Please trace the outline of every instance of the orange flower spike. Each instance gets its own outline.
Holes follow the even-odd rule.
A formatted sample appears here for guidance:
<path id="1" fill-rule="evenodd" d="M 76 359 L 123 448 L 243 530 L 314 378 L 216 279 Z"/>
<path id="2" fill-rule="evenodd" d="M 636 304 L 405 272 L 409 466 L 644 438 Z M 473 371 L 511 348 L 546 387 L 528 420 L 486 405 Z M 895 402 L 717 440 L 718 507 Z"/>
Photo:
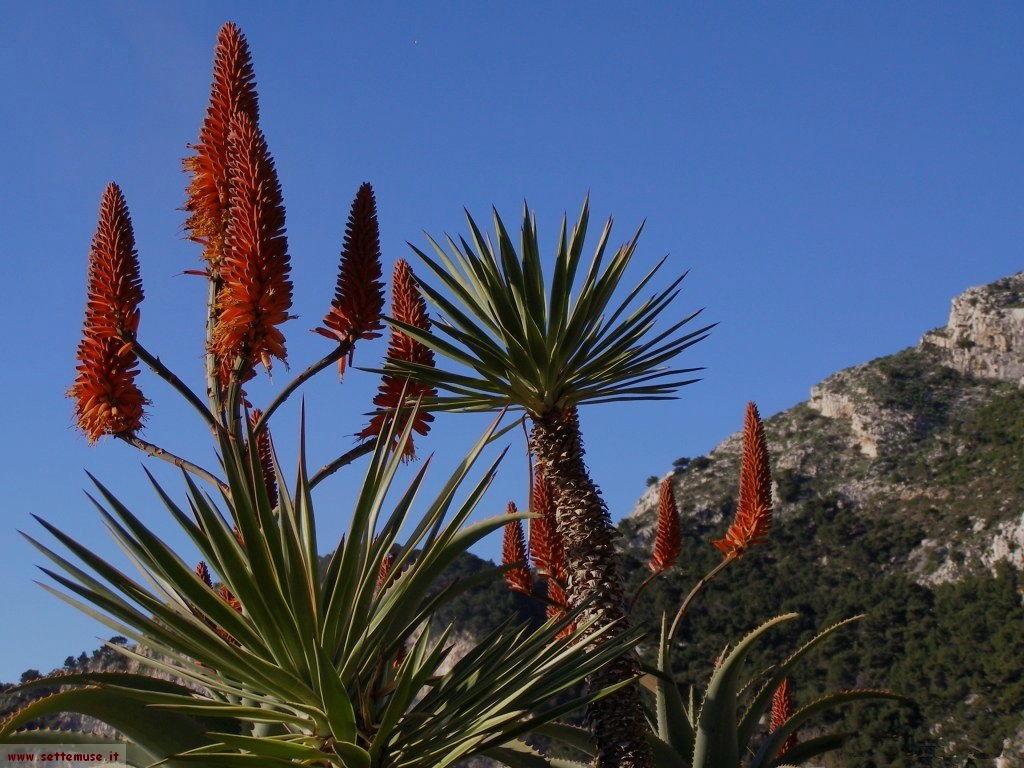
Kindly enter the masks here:
<path id="1" fill-rule="evenodd" d="M 350 346 L 348 353 L 338 362 L 339 374 L 343 373 L 347 362 L 351 362 L 353 345 L 359 339 L 378 338 L 383 327 L 381 316 L 384 306 L 380 243 L 375 199 L 372 187 L 368 182 L 360 186 L 352 205 L 341 255 L 335 295 L 330 309 L 323 319 L 323 327 L 317 328 L 316 332 Z"/>
<path id="2" fill-rule="evenodd" d="M 279 499 L 279 494 L 270 431 L 265 425 L 256 438 L 256 449 L 258 454 L 264 486 L 268 497 L 271 509 L 277 506 Z M 254 409 L 249 413 L 250 428 L 254 427 L 262 416 L 262 410 Z"/>
<path id="3" fill-rule="evenodd" d="M 538 469 L 534 476 L 531 494 L 531 511 L 540 516 L 529 520 L 529 549 L 534 566 L 540 575 L 561 579 L 564 560 L 561 543 L 557 533 L 554 508 L 547 483 Z"/>
<path id="4" fill-rule="evenodd" d="M 437 392 L 434 388 L 408 380 L 399 374 L 385 373 L 373 402 L 381 411 L 373 415 L 369 424 L 358 436 L 362 438 L 380 435 L 386 425 L 386 419 L 399 407 L 404 394 L 406 402 L 414 402 L 420 398 L 436 397 Z M 392 316 L 397 320 L 423 330 L 430 330 L 430 321 L 426 309 L 426 304 L 417 287 L 411 267 L 405 260 L 398 260 L 395 265 L 392 277 Z M 429 348 L 393 326 L 388 349 L 388 360 L 410 362 L 429 367 L 434 367 L 434 354 Z M 429 412 L 419 411 L 412 429 L 420 435 L 427 435 L 434 417 Z M 412 459 L 415 454 L 411 437 L 405 448 L 405 459 Z"/>
<path id="5" fill-rule="evenodd" d="M 793 702 L 788 678 L 784 678 L 773 694 L 771 709 L 769 731 L 774 734 L 793 714 Z M 797 737 L 795 731 L 787 737 L 776 757 L 780 757 L 797 743 Z"/>
<path id="6" fill-rule="evenodd" d="M 76 422 L 91 443 L 108 434 L 129 434 L 141 429 L 145 399 L 135 382 L 138 371 L 138 360 L 129 343 L 137 331 L 143 294 L 132 225 L 126 202 L 119 187 L 111 182 L 106 188 L 101 200 L 98 225 L 90 247 L 87 286 L 87 299 L 82 337 L 77 352 L 77 376 L 67 395 L 75 400 Z"/>
<path id="7" fill-rule="evenodd" d="M 212 580 L 209 569 L 205 561 L 199 561 L 195 570 L 196 574 L 207 586 L 213 588 Z"/>
<path id="8" fill-rule="evenodd" d="M 394 554 L 388 553 L 381 560 L 378 572 L 376 588 L 379 592 L 387 582 L 396 558 Z"/>
<path id="9" fill-rule="evenodd" d="M 220 268 L 222 286 L 218 296 L 218 316 L 213 338 L 214 351 L 222 362 L 221 379 L 225 384 L 237 358 L 243 359 L 242 382 L 252 378 L 256 361 L 261 361 L 269 371 L 272 357 L 286 360 L 285 339 L 278 326 L 290 318 L 292 287 L 285 229 L 285 213 L 277 173 L 263 135 L 248 116 L 240 112 L 234 116 L 229 137 L 231 198 L 225 246 Z"/>
<path id="10" fill-rule="evenodd" d="M 230 606 L 236 613 L 242 613 L 242 607 L 240 602 L 226 586 L 222 585 L 219 588 L 218 593 L 222 600 Z"/>
<path id="11" fill-rule="evenodd" d="M 764 428 L 755 404 L 750 402 L 746 409 L 743 440 L 743 450 L 740 473 L 739 501 L 734 519 L 724 538 L 713 543 L 726 557 L 733 558 L 740 557 L 752 546 L 763 544 L 772 525 L 773 519 L 770 465 Z"/>
<path id="12" fill-rule="evenodd" d="M 258 99 L 250 52 L 246 39 L 238 27 L 229 21 L 219 31 L 214 57 L 213 79 L 209 105 L 200 130 L 198 142 L 192 147 L 196 153 L 183 161 L 184 169 L 192 175 L 184 208 L 188 215 L 185 226 L 191 238 L 205 246 L 203 255 L 212 269 L 217 267 L 222 257 L 229 213 L 229 134 L 235 113 L 244 113 L 255 126 L 258 122 Z"/>
<path id="13" fill-rule="evenodd" d="M 526 566 L 527 554 L 524 534 L 521 521 L 517 519 L 506 524 L 504 528 L 504 534 L 502 554 L 503 558 L 503 565 L 512 567 L 504 571 L 503 576 L 511 590 L 529 595 L 533 592 L 532 578 L 529 570 Z M 507 514 L 516 514 L 517 510 L 514 502 L 509 502 L 507 508 Z"/>
<path id="14" fill-rule="evenodd" d="M 662 481 L 660 488 L 657 527 L 657 531 L 651 558 L 648 565 L 651 571 L 655 573 L 663 572 L 676 564 L 681 553 L 682 543 L 678 509 L 674 494 L 671 478 L 667 478 Z"/>

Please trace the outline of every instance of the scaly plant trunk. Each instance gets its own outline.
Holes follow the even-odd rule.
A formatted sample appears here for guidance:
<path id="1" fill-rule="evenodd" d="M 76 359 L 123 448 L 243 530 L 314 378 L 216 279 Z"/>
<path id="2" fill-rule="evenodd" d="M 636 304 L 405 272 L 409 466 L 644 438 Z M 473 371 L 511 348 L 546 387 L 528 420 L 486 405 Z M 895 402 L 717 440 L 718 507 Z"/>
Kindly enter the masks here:
<path id="1" fill-rule="evenodd" d="M 614 542 L 615 533 L 607 507 L 585 465 L 583 445 L 576 408 L 569 408 L 534 417 L 530 441 L 535 458 L 548 483 L 555 507 L 558 533 L 564 543 L 567 578 L 566 589 L 570 605 L 575 606 L 591 601 L 583 619 L 596 618 L 594 629 L 619 621 L 610 634 L 616 636 L 626 631 L 628 626 L 623 589 Z M 598 768 L 653 768 L 653 761 L 645 736 L 647 727 L 641 706 L 639 686 L 635 682 L 612 695 L 591 704 L 586 715 L 595 740 Z M 631 656 L 622 656 L 588 679 L 588 686 L 594 690 L 634 677 L 639 669 Z"/>

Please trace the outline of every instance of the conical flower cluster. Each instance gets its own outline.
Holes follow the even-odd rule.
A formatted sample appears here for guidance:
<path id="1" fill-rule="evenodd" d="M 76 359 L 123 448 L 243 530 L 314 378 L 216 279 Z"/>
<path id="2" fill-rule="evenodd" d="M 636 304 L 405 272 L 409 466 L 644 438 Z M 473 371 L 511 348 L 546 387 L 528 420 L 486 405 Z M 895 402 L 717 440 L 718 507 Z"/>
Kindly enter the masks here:
<path id="1" fill-rule="evenodd" d="M 784 678 L 773 694 L 771 709 L 769 730 L 773 733 L 783 726 L 793 713 L 793 702 L 788 678 Z M 776 756 L 780 757 L 797 743 L 796 733 L 791 733 L 786 739 Z"/>
<path id="2" fill-rule="evenodd" d="M 212 341 L 213 349 L 221 364 L 220 377 L 222 384 L 226 383 L 234 367 L 241 364 L 239 377 L 243 382 L 254 376 L 254 364 L 259 360 L 269 370 L 272 357 L 286 360 L 285 339 L 278 326 L 288 319 L 292 298 L 292 287 L 284 224 L 285 215 L 277 173 L 262 133 L 248 115 L 239 111 L 233 116 L 229 138 L 229 170 L 230 190 L 229 213 L 224 250 L 220 260 L 219 275 L 222 283 L 217 298 L 217 319 Z"/>
<path id="3" fill-rule="evenodd" d="M 534 472 L 531 493 L 531 512 L 540 516 L 529 520 L 529 536 L 530 552 L 533 564 L 539 575 L 564 581 L 564 554 L 560 539 L 557 534 L 554 508 L 547 483 L 542 473 L 538 470 Z"/>
<path id="4" fill-rule="evenodd" d="M 379 592 L 387 583 L 396 559 L 394 553 L 388 553 L 382 557 L 379 567 L 376 584 L 376 588 Z"/>
<path id="5" fill-rule="evenodd" d="M 384 302 L 379 234 L 375 199 L 372 187 L 368 182 L 360 186 L 353 202 L 345 235 L 334 299 L 317 332 L 342 344 L 354 345 L 355 340 L 377 338 L 383 327 L 381 320 Z M 343 374 L 346 362 L 351 362 L 352 349 L 339 362 L 339 372 Z"/>
<path id="6" fill-rule="evenodd" d="M 78 364 L 76 378 L 68 393 L 74 400 L 77 425 L 92 443 L 107 434 L 130 434 L 141 428 L 145 399 L 135 382 L 138 371 L 138 359 L 130 345 L 139 325 L 139 308 L 143 294 L 132 225 L 126 201 L 119 187 L 111 182 L 106 188 L 101 200 L 98 225 L 90 248 L 87 284 L 87 300 L 82 336 L 77 353 Z"/>
<path id="7" fill-rule="evenodd" d="M 386 372 L 382 377 L 378 393 L 372 401 L 381 411 L 373 415 L 369 424 L 358 436 L 365 438 L 381 434 L 389 417 L 396 412 L 404 396 L 406 402 L 412 403 L 421 398 L 435 397 L 437 393 L 435 389 L 424 384 L 411 381 L 397 373 Z M 394 319 L 422 330 L 429 330 L 431 325 L 426 309 L 426 304 L 416 285 L 411 266 L 404 260 L 398 260 L 393 270 L 391 308 Z M 434 367 L 434 355 L 432 350 L 393 326 L 388 349 L 388 361 L 407 362 L 430 367 Z M 433 415 L 422 410 L 417 413 L 413 428 L 417 434 L 426 435 L 429 431 Z M 412 458 L 415 454 L 411 436 L 405 447 L 405 457 Z"/>
<path id="8" fill-rule="evenodd" d="M 195 154 L 185 159 L 183 165 L 192 177 L 188 187 L 185 208 L 189 215 L 185 226 L 192 239 L 204 245 L 204 256 L 211 270 L 215 271 L 222 257 L 229 213 L 229 135 L 233 118 L 238 113 L 244 113 L 254 125 L 258 124 L 258 99 L 250 51 L 245 37 L 236 25 L 229 22 L 222 27 L 218 35 L 214 58 L 214 67 L 209 106 L 200 130 L 198 142 L 193 147 Z"/>
<path id="9" fill-rule="evenodd" d="M 521 520 L 517 519 L 504 524 L 504 532 L 502 554 L 503 565 L 511 567 L 503 573 L 504 578 L 510 589 L 530 596 L 533 591 L 532 577 L 527 566 L 528 559 L 526 545 Z M 507 514 L 514 515 L 518 511 L 514 503 L 510 501 L 506 509 Z"/>
<path id="10" fill-rule="evenodd" d="M 659 573 L 671 568 L 678 560 L 682 547 L 678 507 L 675 499 L 671 477 L 662 480 L 659 492 L 659 503 L 656 536 L 651 558 L 648 565 L 652 572 Z"/>
<path id="11" fill-rule="evenodd" d="M 755 404 L 751 402 L 746 407 L 739 489 L 739 501 L 734 519 L 724 538 L 712 543 L 727 557 L 739 557 L 752 546 L 764 543 L 773 522 L 771 478 L 764 427 Z"/>
<path id="12" fill-rule="evenodd" d="M 256 449 L 258 456 L 265 490 L 272 510 L 277 506 L 279 499 L 279 493 L 270 432 L 268 427 L 264 426 L 256 437 Z M 254 428 L 262 416 L 262 410 L 254 409 L 250 414 L 250 427 Z"/>

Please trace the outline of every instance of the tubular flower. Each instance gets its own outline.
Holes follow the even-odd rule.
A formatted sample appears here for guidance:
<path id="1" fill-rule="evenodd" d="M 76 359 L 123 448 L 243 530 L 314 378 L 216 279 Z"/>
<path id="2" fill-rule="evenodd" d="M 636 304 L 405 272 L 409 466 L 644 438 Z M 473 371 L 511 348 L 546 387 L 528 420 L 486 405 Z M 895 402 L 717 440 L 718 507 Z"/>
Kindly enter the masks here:
<path id="1" fill-rule="evenodd" d="M 292 297 L 292 284 L 289 278 L 290 266 L 284 229 L 285 215 L 277 173 L 262 134 L 247 114 L 235 113 L 229 138 L 230 158 L 230 212 L 220 270 L 222 285 L 217 297 L 217 319 L 212 341 L 213 351 L 221 361 L 220 379 L 226 384 L 233 367 L 241 362 L 240 381 L 252 378 L 257 359 L 269 370 L 272 357 L 286 360 L 285 338 L 277 326 L 288 320 Z"/>
<path id="2" fill-rule="evenodd" d="M 143 294 L 131 220 L 125 199 L 119 187 L 111 182 L 106 188 L 101 200 L 98 225 L 90 247 L 87 286 L 87 299 L 82 337 L 77 350 L 77 376 L 67 395 L 75 400 L 76 422 L 92 444 L 105 434 L 133 433 L 141 427 L 146 400 L 135 383 L 138 362 L 130 342 L 138 328 L 139 308 Z"/>
<path id="3" fill-rule="evenodd" d="M 214 57 L 213 79 L 209 105 L 201 127 L 197 144 L 192 146 L 196 153 L 183 161 L 184 169 L 193 175 L 187 189 L 187 197 L 184 209 L 189 214 L 185 225 L 191 239 L 204 245 L 203 257 L 212 269 L 216 269 L 223 254 L 229 211 L 229 134 L 235 113 L 244 113 L 253 125 L 258 124 L 258 98 L 250 53 L 246 39 L 238 27 L 229 21 L 219 31 Z"/>
<path id="4" fill-rule="evenodd" d="M 330 308 L 317 332 L 342 344 L 350 345 L 348 352 L 338 363 L 339 373 L 343 373 L 347 362 L 351 362 L 352 348 L 356 340 L 378 338 L 383 327 L 381 320 L 384 302 L 379 234 L 375 199 L 372 186 L 364 182 L 360 187 L 352 204 L 341 255 L 335 295 Z"/>
<path id="5" fill-rule="evenodd" d="M 775 732 L 793 715 L 793 702 L 788 678 L 784 678 L 773 694 L 770 717 L 770 732 Z M 791 733 L 775 757 L 782 756 L 797 743 L 796 733 Z"/>
<path id="6" fill-rule="evenodd" d="M 532 578 L 529 570 L 526 566 L 527 554 L 522 522 L 518 519 L 505 524 L 502 554 L 503 566 L 514 566 L 503 572 L 504 578 L 511 590 L 528 595 L 532 595 L 533 589 Z M 517 510 L 514 502 L 509 502 L 507 508 L 507 514 L 516 514 Z"/>
<path id="7" fill-rule="evenodd" d="M 432 387 L 385 371 L 373 403 L 381 410 L 373 415 L 369 424 L 358 436 L 362 438 L 380 435 L 384 428 L 389 411 L 394 412 L 404 399 L 412 403 L 421 398 L 436 397 L 437 391 Z M 426 309 L 426 304 L 416 285 L 412 270 L 406 261 L 400 260 L 395 263 L 392 278 L 392 316 L 399 321 L 422 330 L 429 330 L 431 325 Z M 427 347 L 393 326 L 388 349 L 388 359 L 409 362 L 428 367 L 434 367 L 434 353 Z M 420 435 L 426 435 L 434 418 L 432 414 L 420 410 L 417 415 L 412 429 Z M 415 454 L 411 437 L 405 447 L 405 459 L 412 459 Z"/>
<path id="8" fill-rule="evenodd" d="M 540 575 L 562 580 L 564 575 L 564 552 L 557 531 L 554 508 L 547 483 L 541 472 L 536 470 L 533 477 L 531 497 L 531 511 L 540 516 L 529 520 L 529 549 L 534 566 Z"/>
<path id="9" fill-rule="evenodd" d="M 724 538 L 712 543 L 727 557 L 739 557 L 752 546 L 764 543 L 773 521 L 770 466 L 763 424 L 755 404 L 750 402 L 746 409 L 743 440 L 743 450 L 740 473 L 739 500 L 734 520 Z"/>
<path id="10" fill-rule="evenodd" d="M 274 463 L 273 450 L 269 428 L 265 426 L 256 437 L 256 449 L 259 459 L 264 486 L 268 497 L 271 509 L 277 506 L 279 498 L 275 464 Z M 251 428 L 255 427 L 262 415 L 262 411 L 258 409 L 252 409 L 249 419 Z"/>
<path id="11" fill-rule="evenodd" d="M 657 527 L 657 531 L 652 555 L 648 565 L 652 572 L 659 573 L 671 568 L 678 560 L 682 546 L 678 509 L 673 490 L 671 478 L 665 478 L 662 482 L 660 488 Z"/>

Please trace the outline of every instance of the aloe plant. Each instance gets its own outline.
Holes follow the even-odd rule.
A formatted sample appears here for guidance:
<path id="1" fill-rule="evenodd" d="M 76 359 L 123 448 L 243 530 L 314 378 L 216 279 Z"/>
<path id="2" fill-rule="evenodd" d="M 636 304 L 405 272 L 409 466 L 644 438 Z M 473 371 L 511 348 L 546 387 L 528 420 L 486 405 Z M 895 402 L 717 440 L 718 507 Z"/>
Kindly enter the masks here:
<path id="1" fill-rule="evenodd" d="M 335 342 L 328 354 L 301 372 L 259 411 L 252 408 L 244 388 L 262 366 L 287 357 L 283 324 L 291 318 L 292 286 L 280 183 L 259 120 L 254 74 L 247 44 L 238 27 L 228 23 L 218 35 L 210 106 L 186 169 L 189 173 L 186 230 L 203 248 L 207 294 L 204 399 L 142 344 L 139 336 L 142 283 L 128 204 L 116 183 L 106 187 L 89 256 L 86 312 L 72 390 L 78 426 L 91 442 L 113 436 L 183 470 L 184 499 L 149 475 L 166 513 L 190 539 L 199 562 L 171 549 L 146 521 L 95 477 L 91 498 L 109 532 L 141 577 L 129 575 L 81 544 L 74 534 L 36 517 L 59 547 L 25 536 L 50 562 L 45 589 L 138 644 L 133 648 L 111 645 L 149 674 L 61 674 L 17 688 L 58 687 L 59 692 L 31 702 L 0 722 L 0 741 L 68 741 L 68 733 L 28 728 L 35 719 L 55 712 L 76 711 L 105 721 L 133 741 L 132 762 L 235 768 L 289 766 L 352 768 L 441 768 L 476 754 L 500 755 L 536 726 L 616 692 L 621 684 L 578 693 L 578 686 L 632 646 L 638 635 L 595 626 L 581 607 L 536 626 L 505 623 L 460 659 L 450 659 L 452 627 L 435 628 L 435 611 L 462 591 L 485 579 L 498 578 L 502 567 L 448 583 L 446 567 L 489 533 L 528 514 L 500 514 L 469 525 L 501 461 L 500 455 L 478 473 L 475 468 L 499 429 L 500 417 L 453 469 L 434 499 L 418 504 L 429 461 L 401 488 L 395 474 L 412 455 L 411 433 L 428 434 L 430 417 L 416 404 L 425 392 L 387 377 L 376 402 L 386 406 L 360 434 L 361 443 L 311 474 L 308 469 L 303 413 L 295 478 L 287 482 L 270 437 L 271 418 L 305 381 L 335 363 L 343 370 L 358 340 L 380 336 L 383 289 L 376 205 L 371 186 L 362 184 L 352 206 L 333 300 L 318 332 Z M 136 380 L 144 363 L 189 402 L 213 437 L 220 468 L 207 469 L 140 436 L 150 403 Z M 312 489 L 326 477 L 369 453 L 365 476 L 351 503 L 348 530 L 327 548 L 328 564 L 322 569 Z M 399 262 L 392 291 L 393 313 L 428 328 L 425 308 L 406 264 Z M 417 340 L 393 329 L 391 347 L 420 362 L 430 359 Z"/>
<path id="2" fill-rule="evenodd" d="M 222 585 L 219 593 L 98 480 L 95 502 L 109 530 L 144 578 L 133 580 L 48 521 L 39 522 L 78 562 L 31 537 L 27 537 L 58 569 L 44 571 L 63 589 L 45 588 L 150 651 L 111 647 L 177 683 L 136 674 L 73 674 L 50 677 L 29 685 L 66 686 L 63 691 L 28 705 L 2 723 L 0 738 L 21 741 L 20 727 L 44 714 L 70 710 L 92 715 L 127 733 L 153 760 L 216 766 L 289 765 L 440 767 L 500 747 L 544 721 L 587 704 L 593 695 L 578 696 L 556 706 L 544 702 L 571 688 L 623 650 L 623 642 L 606 643 L 591 653 L 580 640 L 583 624 L 564 640 L 555 638 L 577 614 L 536 627 L 504 625 L 443 673 L 450 628 L 434 634 L 429 618 L 439 606 L 479 580 L 496 577 L 500 567 L 438 589 L 443 569 L 475 542 L 509 521 L 506 513 L 466 526 L 498 466 L 494 460 L 457 502 L 456 498 L 493 432 L 482 437 L 420 516 L 412 512 L 426 466 L 398 493 L 394 485 L 411 419 L 392 450 L 381 440 L 371 458 L 348 527 L 322 576 L 318 567 L 316 528 L 304 453 L 300 451 L 297 479 L 289 492 L 279 472 L 280 500 L 275 510 L 269 507 L 254 440 L 246 451 L 223 444 L 228 490 L 219 505 L 186 475 L 188 495 L 184 510 L 154 478 L 154 489 Z M 378 584 L 381 561 L 390 554 L 394 558 L 387 577 Z"/>

